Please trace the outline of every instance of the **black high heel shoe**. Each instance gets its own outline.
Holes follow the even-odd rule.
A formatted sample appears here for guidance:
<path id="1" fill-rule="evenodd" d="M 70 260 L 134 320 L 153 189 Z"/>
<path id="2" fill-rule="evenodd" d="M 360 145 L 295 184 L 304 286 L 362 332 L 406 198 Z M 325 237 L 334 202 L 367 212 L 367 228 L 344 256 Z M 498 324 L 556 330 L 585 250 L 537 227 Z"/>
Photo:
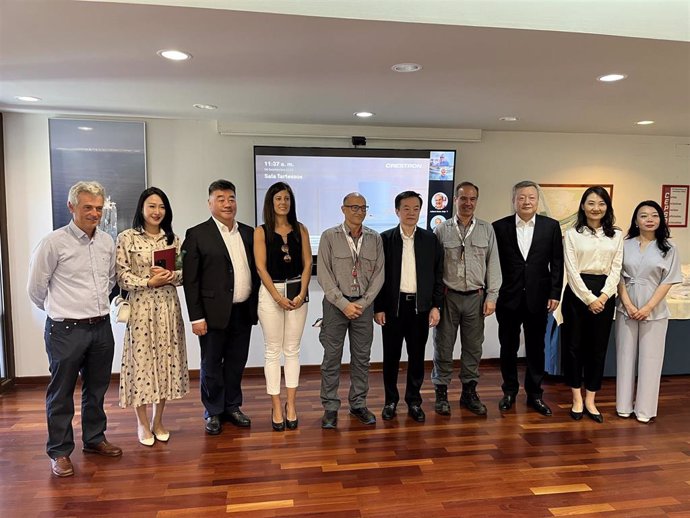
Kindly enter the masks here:
<path id="1" fill-rule="evenodd" d="M 285 421 L 286 428 L 289 430 L 293 430 L 297 429 L 298 425 L 298 419 L 293 420 L 289 420 L 287 416 L 288 415 L 287 410 L 287 403 L 285 403 L 284 411 Z"/>
<path id="2" fill-rule="evenodd" d="M 271 408 L 271 422 L 273 431 L 279 432 L 283 432 L 285 429 L 285 420 L 284 420 L 280 422 L 275 422 L 273 419 L 273 411 Z"/>
<path id="3" fill-rule="evenodd" d="M 589 418 L 598 423 L 603 423 L 604 421 L 603 415 L 601 413 L 595 414 L 591 413 L 585 406 L 583 409 L 585 416 L 586 414 Z"/>
<path id="4" fill-rule="evenodd" d="M 581 420 L 583 416 L 583 412 L 582 411 L 578 412 L 576 412 L 571 408 L 569 413 L 572 419 L 577 421 Z"/>

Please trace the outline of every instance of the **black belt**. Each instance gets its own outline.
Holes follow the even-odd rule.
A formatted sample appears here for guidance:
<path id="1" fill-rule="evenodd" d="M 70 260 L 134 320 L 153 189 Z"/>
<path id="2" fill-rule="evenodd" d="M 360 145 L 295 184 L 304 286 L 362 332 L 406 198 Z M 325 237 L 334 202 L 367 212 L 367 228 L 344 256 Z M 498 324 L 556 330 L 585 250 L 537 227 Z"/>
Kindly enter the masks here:
<path id="1" fill-rule="evenodd" d="M 78 324 L 84 324 L 93 325 L 104 321 L 109 319 L 109 315 L 103 315 L 101 316 L 93 317 L 81 319 L 69 319 L 65 318 L 62 322 L 75 325 Z"/>
<path id="2" fill-rule="evenodd" d="M 481 293 L 483 289 L 479 289 L 468 291 L 460 291 L 449 288 L 446 288 L 449 292 L 463 296 L 469 296 Z"/>
<path id="3" fill-rule="evenodd" d="M 414 293 L 406 293 L 400 292 L 400 300 L 403 301 L 408 302 L 412 302 L 416 301 L 416 294 Z"/>
<path id="4" fill-rule="evenodd" d="M 361 296 L 344 296 L 344 298 L 350 302 L 353 302 L 358 300 L 362 298 Z"/>

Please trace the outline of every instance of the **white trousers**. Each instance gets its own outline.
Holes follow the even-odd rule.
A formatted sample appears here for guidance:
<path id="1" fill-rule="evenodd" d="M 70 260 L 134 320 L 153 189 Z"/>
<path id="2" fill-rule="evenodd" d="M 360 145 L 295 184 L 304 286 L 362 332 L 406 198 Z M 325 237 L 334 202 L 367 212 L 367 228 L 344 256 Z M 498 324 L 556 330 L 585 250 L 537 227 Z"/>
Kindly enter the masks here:
<path id="1" fill-rule="evenodd" d="M 615 322 L 616 328 L 617 377 L 616 386 L 616 410 L 620 413 L 629 413 L 634 412 L 638 418 L 650 419 L 657 416 L 658 400 L 661 374 L 665 349 L 666 332 L 668 325 L 668 319 L 648 321 L 639 321 L 627 318 L 618 311 Z M 637 391 L 635 396 L 635 370 L 637 362 Z"/>
<path id="2" fill-rule="evenodd" d="M 265 364 L 264 369 L 268 395 L 279 395 L 281 384 L 281 353 L 284 358 L 285 387 L 290 388 L 298 388 L 300 368 L 299 358 L 300 345 L 308 310 L 306 302 L 298 310 L 287 311 L 282 309 L 273 299 L 269 292 L 262 284 L 259 293 L 258 315 L 265 341 Z M 274 285 L 280 294 L 285 287 L 281 282 Z"/>

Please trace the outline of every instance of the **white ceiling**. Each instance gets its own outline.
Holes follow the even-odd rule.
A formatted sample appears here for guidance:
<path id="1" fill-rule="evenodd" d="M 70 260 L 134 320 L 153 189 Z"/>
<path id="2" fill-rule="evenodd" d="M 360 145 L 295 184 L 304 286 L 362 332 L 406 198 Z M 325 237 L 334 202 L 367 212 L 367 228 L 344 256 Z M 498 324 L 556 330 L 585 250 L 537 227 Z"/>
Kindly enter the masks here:
<path id="1" fill-rule="evenodd" d="M 111 115 L 207 119 L 248 123 L 257 122 L 428 127 L 690 136 L 690 2 L 683 0 L 622 2 L 618 0 L 521 1 L 433 0 L 372 0 L 284 2 L 216 0 L 113 2 L 53 0 L 0 0 L 0 109 L 4 111 L 39 111 L 54 114 Z M 156 50 L 178 47 L 195 55 L 189 62 L 173 63 L 157 57 Z M 420 62 L 424 70 L 414 74 L 397 74 L 389 68 L 399 62 Z M 611 72 L 626 73 L 629 79 L 615 84 L 600 84 L 595 77 Z M 357 110 L 373 110 L 376 118 L 357 122 L 352 115 Z M 41 97 L 43 102 L 30 105 L 14 100 L 18 94 Z M 218 110 L 209 113 L 192 107 L 193 103 L 217 104 Z M 521 118 L 515 123 L 500 122 L 497 118 L 510 114 Z M 640 127 L 636 120 L 655 119 L 656 125 Z"/>

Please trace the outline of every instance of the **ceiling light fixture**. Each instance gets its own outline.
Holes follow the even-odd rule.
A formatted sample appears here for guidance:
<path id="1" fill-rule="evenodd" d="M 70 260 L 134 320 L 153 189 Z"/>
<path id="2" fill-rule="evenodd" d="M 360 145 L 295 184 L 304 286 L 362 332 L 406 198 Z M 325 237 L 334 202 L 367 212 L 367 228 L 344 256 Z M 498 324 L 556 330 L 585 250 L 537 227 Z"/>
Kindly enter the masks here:
<path id="1" fill-rule="evenodd" d="M 84 131 L 88 132 L 93 130 L 93 127 L 85 126 L 78 126 L 78 130 Z"/>
<path id="2" fill-rule="evenodd" d="M 369 118 L 374 116 L 375 115 L 373 112 L 363 111 L 358 111 L 360 112 L 355 112 L 353 115 L 360 118 Z"/>
<path id="3" fill-rule="evenodd" d="M 400 63 L 392 66 L 391 69 L 394 71 L 401 73 L 407 73 L 416 72 L 422 69 L 421 65 L 414 63 Z"/>
<path id="4" fill-rule="evenodd" d="M 624 79 L 628 76 L 624 74 L 612 73 L 614 74 L 609 74 L 601 76 L 600 76 L 596 79 L 601 82 L 616 82 Z"/>
<path id="5" fill-rule="evenodd" d="M 518 117 L 512 116 L 502 116 L 504 117 L 499 117 L 500 122 L 501 121 L 508 122 L 515 122 L 519 120 Z"/>
<path id="6" fill-rule="evenodd" d="M 216 105 L 206 104 L 202 104 L 196 103 L 198 104 L 194 104 L 193 107 L 203 110 L 216 110 L 218 107 Z"/>
<path id="7" fill-rule="evenodd" d="M 172 49 L 164 49 L 157 52 L 158 55 L 166 59 L 174 61 L 183 61 L 191 59 L 192 55 L 186 52 L 178 50 Z"/>
<path id="8" fill-rule="evenodd" d="M 32 96 L 15 96 L 15 99 L 19 101 L 26 102 L 37 102 L 41 101 L 41 98 L 36 97 Z"/>
<path id="9" fill-rule="evenodd" d="M 638 125 L 650 125 L 655 123 L 655 121 L 649 120 L 642 120 L 635 123 Z"/>

